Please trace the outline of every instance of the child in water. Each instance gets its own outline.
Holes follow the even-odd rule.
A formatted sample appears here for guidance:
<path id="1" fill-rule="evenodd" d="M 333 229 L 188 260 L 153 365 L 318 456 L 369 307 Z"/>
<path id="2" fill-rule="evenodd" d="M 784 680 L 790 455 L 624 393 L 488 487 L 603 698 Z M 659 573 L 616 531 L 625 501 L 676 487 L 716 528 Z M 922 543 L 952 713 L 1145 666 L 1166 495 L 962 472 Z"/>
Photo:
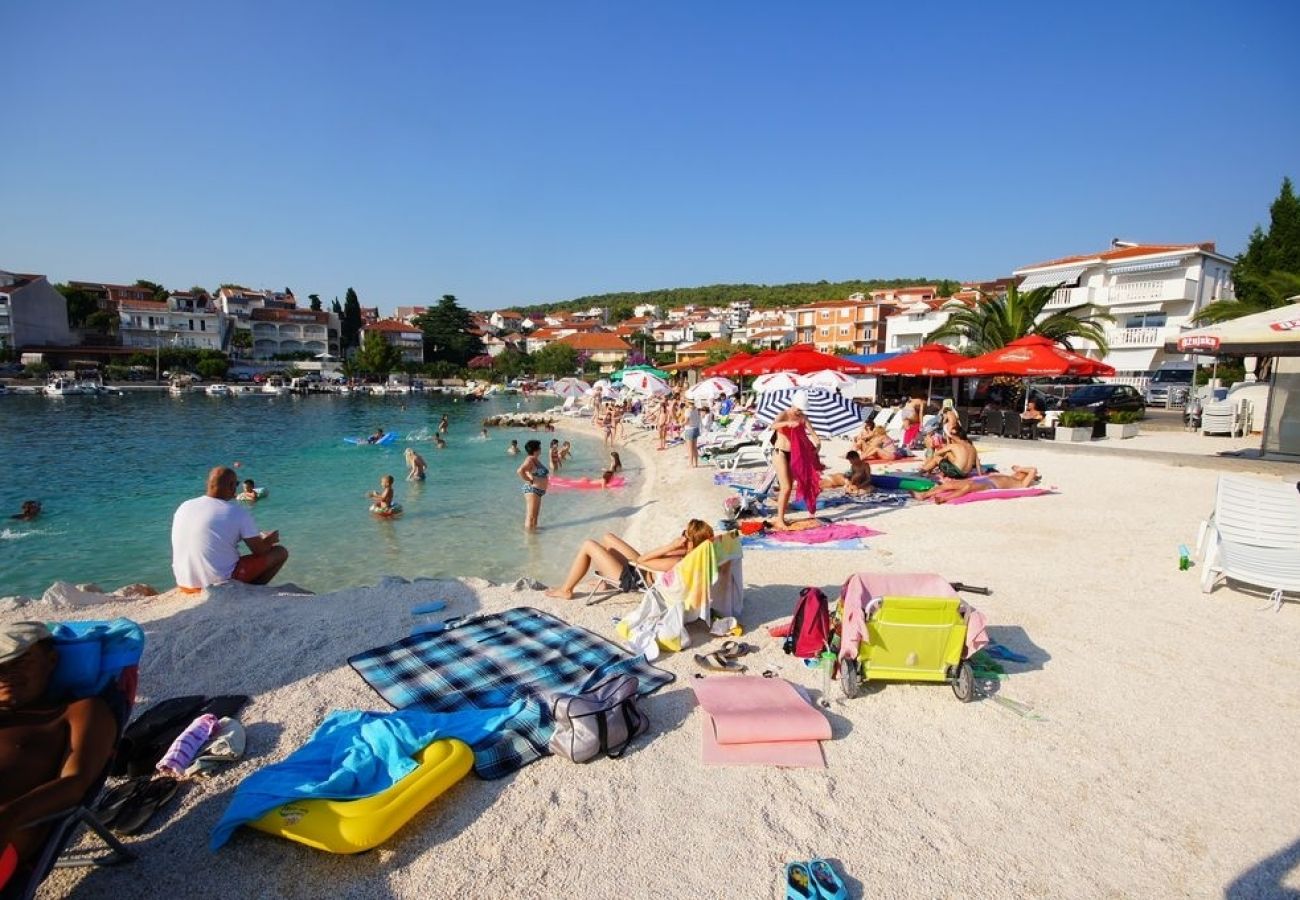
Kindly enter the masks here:
<path id="1" fill-rule="evenodd" d="M 244 479 L 242 486 L 242 491 L 236 496 L 236 500 L 244 502 L 255 503 L 259 498 L 255 486 L 254 480 L 250 479 Z"/>
<path id="2" fill-rule="evenodd" d="M 572 453 L 571 446 L 571 442 L 565 441 L 560 445 L 559 458 L 561 463 L 567 462 Z"/>
<path id="3" fill-rule="evenodd" d="M 439 433 L 434 436 L 435 447 L 440 450 L 445 449 L 447 445 L 441 434 Z"/>
<path id="4" fill-rule="evenodd" d="M 380 482 L 380 491 L 369 491 L 367 495 L 372 502 L 371 511 L 376 512 L 388 512 L 392 510 L 394 505 L 394 479 L 392 475 L 382 475 Z"/>
<path id="5" fill-rule="evenodd" d="M 520 451 L 517 439 L 512 439 L 505 452 L 509 455 L 517 455 Z"/>

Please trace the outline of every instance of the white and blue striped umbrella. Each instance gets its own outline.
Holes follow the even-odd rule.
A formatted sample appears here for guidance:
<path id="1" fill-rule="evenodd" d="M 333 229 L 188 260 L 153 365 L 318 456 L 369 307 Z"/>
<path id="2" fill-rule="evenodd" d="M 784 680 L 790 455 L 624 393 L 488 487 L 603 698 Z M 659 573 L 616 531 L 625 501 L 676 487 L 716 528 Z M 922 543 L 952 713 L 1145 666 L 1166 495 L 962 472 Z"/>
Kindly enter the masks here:
<path id="1" fill-rule="evenodd" d="M 864 418 L 864 408 L 838 394 L 820 389 L 789 389 L 759 394 L 755 413 L 758 420 L 766 425 L 800 399 L 806 415 L 814 430 L 823 437 L 838 436 L 850 433 L 860 428 Z"/>

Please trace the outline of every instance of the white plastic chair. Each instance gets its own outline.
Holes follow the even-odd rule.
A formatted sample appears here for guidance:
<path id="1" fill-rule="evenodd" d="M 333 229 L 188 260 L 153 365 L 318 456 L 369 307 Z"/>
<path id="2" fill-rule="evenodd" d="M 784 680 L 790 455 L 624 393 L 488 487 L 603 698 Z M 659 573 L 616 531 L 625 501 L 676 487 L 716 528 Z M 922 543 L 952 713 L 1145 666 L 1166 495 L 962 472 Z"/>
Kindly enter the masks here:
<path id="1" fill-rule="evenodd" d="M 1197 542 L 1202 568 L 1202 590 L 1208 594 L 1220 576 L 1269 589 L 1272 609 L 1280 610 L 1284 592 L 1300 592 L 1300 494 L 1295 483 L 1264 480 L 1234 475 L 1222 475 L 1218 481 L 1214 511 L 1209 519 L 1202 523 Z"/>

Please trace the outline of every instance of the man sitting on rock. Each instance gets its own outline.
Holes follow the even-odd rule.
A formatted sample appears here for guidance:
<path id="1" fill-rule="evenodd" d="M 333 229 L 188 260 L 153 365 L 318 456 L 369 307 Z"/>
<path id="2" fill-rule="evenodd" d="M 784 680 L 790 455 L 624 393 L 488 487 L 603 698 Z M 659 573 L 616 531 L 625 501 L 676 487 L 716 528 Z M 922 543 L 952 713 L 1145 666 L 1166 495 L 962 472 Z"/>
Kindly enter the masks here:
<path id="1" fill-rule="evenodd" d="M 206 495 L 183 502 L 174 515 L 172 526 L 173 572 L 182 591 L 197 592 L 211 585 L 232 580 L 253 584 L 268 584 L 287 561 L 289 551 L 280 545 L 278 531 L 260 532 L 248 508 L 232 502 L 238 491 L 238 478 L 232 468 L 216 467 L 208 475 Z M 240 555 L 239 544 L 242 539 L 252 553 Z"/>
<path id="2" fill-rule="evenodd" d="M 20 622 L 0 627 L 0 857 L 16 855 L 17 872 L 12 877 L 19 880 L 35 861 L 47 835 L 48 826 L 32 823 L 77 806 L 104 772 L 114 750 L 117 725 L 105 700 L 95 696 L 65 704 L 50 703 L 45 697 L 58 657 L 50 631 L 40 622 Z"/>

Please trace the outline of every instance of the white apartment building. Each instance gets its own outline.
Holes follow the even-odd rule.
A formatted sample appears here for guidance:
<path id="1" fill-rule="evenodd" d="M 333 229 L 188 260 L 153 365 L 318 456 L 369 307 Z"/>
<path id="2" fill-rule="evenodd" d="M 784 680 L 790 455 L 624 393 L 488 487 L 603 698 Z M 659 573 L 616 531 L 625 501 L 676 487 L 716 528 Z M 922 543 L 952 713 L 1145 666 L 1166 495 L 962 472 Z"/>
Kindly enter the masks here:
<path id="1" fill-rule="evenodd" d="M 338 329 L 335 323 L 333 346 L 331 346 L 331 313 L 308 310 L 255 308 L 250 311 L 249 325 L 252 333 L 253 359 L 271 359 L 278 355 L 307 352 L 313 356 L 338 355 L 337 337 Z"/>
<path id="2" fill-rule="evenodd" d="M 1164 347 L 1190 326 L 1190 318 L 1211 302 L 1234 299 L 1231 271 L 1235 260 L 1216 252 L 1215 243 L 1150 245 L 1119 242 L 1105 252 L 1066 257 L 1016 269 L 1015 275 L 1024 277 L 1018 289 L 1022 292 L 1046 285 L 1061 285 L 1044 310 L 1045 314 L 1088 303 L 1116 318 L 1114 323 L 1105 327 L 1110 350 L 1103 360 L 1117 370 L 1117 379 L 1140 385 L 1166 360 L 1192 360 L 1192 354 L 1167 353 Z"/>
<path id="3" fill-rule="evenodd" d="M 44 275 L 22 274 L 0 271 L 0 348 L 14 349 L 26 346 L 61 346 L 75 343 L 68 325 L 66 299 L 48 281 Z"/>
<path id="4" fill-rule="evenodd" d="M 166 301 L 140 300 L 122 300 L 118 305 L 119 333 L 122 346 L 150 350 L 162 347 L 172 347 L 221 351 L 224 347 L 228 319 L 216 306 L 212 298 L 204 292 L 178 292 L 170 295 Z"/>
<path id="5" fill-rule="evenodd" d="M 734 343 L 762 344 L 766 346 L 774 342 L 781 346 L 788 346 L 794 342 L 794 326 L 795 318 L 792 313 L 778 309 L 762 309 L 750 313 L 743 326 L 732 330 L 731 339 Z"/>
<path id="6" fill-rule="evenodd" d="M 752 311 L 752 301 L 747 300 L 735 301 L 731 302 L 727 309 L 728 325 L 733 332 L 745 326 Z"/>
<path id="7" fill-rule="evenodd" d="M 634 306 L 633 313 L 634 318 L 641 318 L 656 319 L 661 318 L 662 314 L 660 309 L 656 304 L 645 303 Z"/>
<path id="8" fill-rule="evenodd" d="M 947 322 L 950 313 L 943 310 L 943 305 L 918 299 L 909 301 L 898 307 L 896 311 L 885 319 L 886 340 L 884 352 L 894 353 L 911 351 L 925 343 L 927 336 Z"/>

